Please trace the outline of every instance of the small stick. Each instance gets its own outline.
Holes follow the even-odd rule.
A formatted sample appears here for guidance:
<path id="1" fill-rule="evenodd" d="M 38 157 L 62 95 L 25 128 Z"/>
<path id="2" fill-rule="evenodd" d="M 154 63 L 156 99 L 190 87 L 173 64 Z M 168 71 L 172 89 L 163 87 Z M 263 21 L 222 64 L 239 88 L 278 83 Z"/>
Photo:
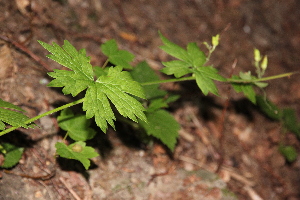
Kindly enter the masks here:
<path id="1" fill-rule="evenodd" d="M 76 200 L 81 200 L 81 199 L 75 192 L 65 181 L 61 176 L 59 179 L 65 186 L 73 196 Z"/>
<path id="2" fill-rule="evenodd" d="M 153 181 L 156 177 L 163 176 L 170 174 L 170 172 L 174 171 L 174 168 L 176 167 L 172 166 L 168 168 L 167 171 L 160 173 L 158 173 L 152 174 L 150 180 L 148 182 L 147 186 L 149 186 L 152 181 L 153 183 Z"/>
<path id="3" fill-rule="evenodd" d="M 38 63 L 42 65 L 47 71 L 48 72 L 54 71 L 49 67 L 49 65 L 42 60 L 36 55 L 26 47 L 23 45 L 17 42 L 16 42 L 5 36 L 0 34 L 0 39 L 4 40 L 5 41 L 10 43 L 20 50 L 27 54 Z"/>
<path id="4" fill-rule="evenodd" d="M 224 162 L 224 134 L 225 136 L 224 131 L 225 125 L 226 115 L 229 105 L 229 99 L 231 91 L 231 90 L 229 87 L 227 93 L 228 93 L 228 97 L 225 102 L 224 105 L 224 107 L 222 113 L 221 120 L 220 124 L 221 124 L 219 132 L 220 133 L 219 144 L 220 144 L 219 151 L 220 158 L 217 169 L 216 168 L 216 173 L 219 173 L 221 169 Z M 232 76 L 237 63 L 237 61 L 236 59 L 232 65 L 232 69 L 230 75 L 231 78 Z"/>
<path id="5" fill-rule="evenodd" d="M 5 170 L 5 169 L 2 171 L 8 174 L 12 174 L 18 176 L 20 176 L 26 178 L 37 180 L 48 180 L 55 176 L 56 172 L 55 170 L 50 173 L 50 174 L 39 176 L 33 176 L 25 174 L 16 173 L 9 170 Z"/>

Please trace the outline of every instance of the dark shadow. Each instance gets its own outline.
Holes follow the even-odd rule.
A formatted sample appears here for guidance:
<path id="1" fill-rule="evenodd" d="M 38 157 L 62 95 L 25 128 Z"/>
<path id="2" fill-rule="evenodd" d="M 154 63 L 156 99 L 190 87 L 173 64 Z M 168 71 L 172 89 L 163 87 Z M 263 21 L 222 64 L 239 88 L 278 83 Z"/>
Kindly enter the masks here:
<path id="1" fill-rule="evenodd" d="M 235 101 L 231 101 L 231 104 L 236 113 L 245 116 L 249 121 L 253 121 L 254 119 L 253 111 L 258 109 L 254 104 L 247 99 L 245 98 L 243 98 Z"/>
<path id="2" fill-rule="evenodd" d="M 186 82 L 179 83 L 183 88 L 180 95 L 181 95 L 180 103 L 181 102 L 182 103 L 176 106 L 181 107 L 183 103 L 189 101 L 193 104 L 195 104 L 198 108 L 199 106 L 199 113 L 202 118 L 206 121 L 213 121 L 216 117 L 214 113 L 212 111 L 213 109 L 217 109 L 222 110 L 225 106 L 221 104 L 217 102 L 217 101 L 219 97 L 210 95 L 206 96 L 204 96 L 194 81 L 186 81 Z M 238 114 L 245 116 L 249 121 L 253 121 L 254 116 L 253 115 L 253 111 L 255 110 L 259 110 L 255 105 L 246 98 L 240 98 L 242 99 L 235 100 L 231 100 L 230 102 L 229 109 L 232 109 Z M 224 102 L 225 104 L 225 99 Z"/>
<path id="3" fill-rule="evenodd" d="M 199 113 L 203 120 L 208 121 L 214 121 L 217 117 L 214 112 L 211 112 L 215 109 L 222 110 L 223 108 L 224 107 L 216 102 L 216 98 L 211 96 L 203 96 L 199 98 L 199 103 L 198 108 L 199 106 Z"/>
<path id="4" fill-rule="evenodd" d="M 56 159 L 57 164 L 60 166 L 61 170 L 66 171 L 74 171 L 79 173 L 83 175 L 84 178 L 88 181 L 90 176 L 88 172 L 84 167 L 80 161 L 70 159 L 59 157 Z M 97 165 L 91 161 L 91 165 L 90 165 L 89 169 L 93 169 L 97 168 Z"/>
<path id="5" fill-rule="evenodd" d="M 18 130 L 14 130 L 16 131 L 13 131 L 0 137 L 0 143 L 9 143 L 14 145 L 18 147 L 30 148 L 34 146 L 38 141 L 35 141 L 30 138 L 27 134 L 22 132 Z"/>
<path id="6" fill-rule="evenodd" d="M 116 128 L 116 132 L 117 136 L 121 141 L 123 144 L 130 148 L 137 149 L 141 149 L 145 150 L 147 149 L 147 145 L 145 141 L 149 140 L 149 136 L 148 136 L 141 130 L 137 130 L 135 129 L 131 126 L 125 123 L 122 123 L 118 121 L 115 124 Z"/>
<path id="7" fill-rule="evenodd" d="M 154 137 L 152 137 L 152 138 L 154 142 L 154 143 L 161 144 L 161 146 L 165 151 L 168 156 L 171 160 L 174 160 L 174 153 L 164 144 L 158 139 Z M 176 148 L 177 144 L 178 146 L 180 142 L 177 138 L 177 142 L 175 146 Z"/>
<path id="8" fill-rule="evenodd" d="M 98 153 L 100 154 L 101 158 L 105 160 L 106 159 L 108 158 L 114 148 L 110 140 L 109 139 L 108 134 L 110 133 L 105 133 L 101 131 L 99 127 L 93 122 L 92 128 L 96 130 L 97 132 L 97 133 L 93 139 L 87 141 L 87 145 L 92 147 L 98 149 Z M 92 118 L 91 120 L 93 120 Z"/>

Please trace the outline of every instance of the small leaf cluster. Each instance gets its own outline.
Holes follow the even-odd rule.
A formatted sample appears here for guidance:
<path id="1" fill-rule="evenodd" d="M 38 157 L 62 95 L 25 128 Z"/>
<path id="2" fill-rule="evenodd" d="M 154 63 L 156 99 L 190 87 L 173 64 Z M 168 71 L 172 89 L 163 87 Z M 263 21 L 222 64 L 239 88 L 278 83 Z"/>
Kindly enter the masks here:
<path id="1" fill-rule="evenodd" d="M 90 161 L 89 159 L 100 155 L 91 147 L 87 147 L 85 141 L 91 139 L 95 136 L 96 132 L 91 126 L 90 128 L 91 120 L 87 119 L 85 115 L 79 114 L 75 115 L 71 109 L 67 108 L 62 111 L 61 112 L 57 119 L 59 125 L 61 129 L 67 131 L 66 136 L 69 136 L 72 140 L 77 141 L 69 145 L 62 142 L 58 142 L 55 146 L 57 150 L 56 153 L 60 156 L 68 159 L 72 159 L 77 160 L 83 164 L 86 169 L 88 169 L 90 165 Z"/>
<path id="2" fill-rule="evenodd" d="M 163 62 L 162 63 L 165 67 L 162 72 L 168 75 L 173 75 L 177 78 L 183 77 L 188 74 L 192 74 L 195 78 L 198 86 L 204 95 L 206 95 L 210 92 L 218 96 L 218 90 L 213 80 L 222 81 L 227 81 L 224 77 L 218 74 L 218 70 L 212 66 L 205 66 L 208 60 L 204 52 L 200 50 L 196 43 L 189 43 L 186 50 L 176 44 L 173 43 L 166 38 L 160 33 L 160 36 L 164 45 L 160 47 L 163 50 L 170 55 L 178 59 L 173 61 Z M 218 45 L 215 38 L 214 40 L 214 45 Z M 214 46 L 211 49 L 212 52 L 215 48 Z"/>
<path id="3" fill-rule="evenodd" d="M 254 87 L 263 88 L 267 87 L 268 83 L 260 81 L 259 81 L 262 77 L 264 75 L 266 68 L 267 70 L 268 61 L 267 56 L 261 57 L 260 51 L 258 49 L 254 49 L 254 65 L 256 69 L 256 72 L 257 76 L 252 76 L 251 71 L 245 72 L 241 72 L 240 71 L 239 76 L 235 75 L 231 76 L 233 77 L 230 79 L 238 82 L 233 82 L 231 83 L 233 87 L 236 92 L 242 92 L 252 103 L 256 104 L 256 93 L 254 89 Z"/>

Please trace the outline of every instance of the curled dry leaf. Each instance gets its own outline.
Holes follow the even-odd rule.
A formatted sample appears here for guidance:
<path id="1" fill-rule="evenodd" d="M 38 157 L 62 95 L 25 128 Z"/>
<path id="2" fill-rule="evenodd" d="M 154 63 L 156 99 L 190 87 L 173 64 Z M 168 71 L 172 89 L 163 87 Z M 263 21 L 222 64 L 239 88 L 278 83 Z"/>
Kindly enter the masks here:
<path id="1" fill-rule="evenodd" d="M 0 80 L 4 79 L 11 76 L 13 74 L 11 74 L 13 70 L 13 59 L 10 48 L 9 47 L 6 43 L 0 43 Z"/>

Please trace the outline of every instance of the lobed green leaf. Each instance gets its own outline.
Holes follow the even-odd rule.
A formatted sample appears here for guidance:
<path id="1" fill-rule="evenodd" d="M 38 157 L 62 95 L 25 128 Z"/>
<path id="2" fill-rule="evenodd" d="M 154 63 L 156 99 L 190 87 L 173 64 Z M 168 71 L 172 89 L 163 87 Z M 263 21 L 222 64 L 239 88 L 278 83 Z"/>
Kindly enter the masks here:
<path id="1" fill-rule="evenodd" d="M 95 149 L 86 145 L 86 143 L 81 141 L 77 141 L 79 142 L 76 142 L 67 146 L 66 144 L 59 142 L 57 142 L 55 146 L 56 148 L 56 153 L 60 156 L 64 158 L 77 160 L 81 162 L 87 171 L 90 165 L 90 160 L 88 159 L 99 156 L 99 154 L 95 152 Z M 74 148 L 75 146 L 76 148 L 76 149 Z"/>
<path id="2" fill-rule="evenodd" d="M 216 69 L 212 67 L 200 67 L 193 71 L 196 79 L 196 82 L 199 88 L 200 88 L 204 95 L 206 95 L 210 92 L 216 95 L 218 95 L 218 90 L 213 80 L 223 81 L 227 80 L 220 75 L 219 76 L 217 69 Z"/>
<path id="3" fill-rule="evenodd" d="M 121 70 L 123 69 L 117 66 L 109 68 L 107 76 L 100 76 L 94 84 L 89 87 L 86 93 L 85 100 L 83 104 L 83 109 L 86 113 L 87 119 L 95 116 L 95 120 L 97 124 L 103 132 L 106 132 L 107 127 L 107 123 L 114 127 L 114 123 L 115 117 L 110 105 L 109 99 L 121 115 L 128 117 L 132 120 L 137 122 L 137 118 L 147 122 L 146 115 L 142 112 L 146 109 L 141 105 L 141 103 L 131 96 L 129 94 L 142 98 L 145 98 L 142 88 L 138 82 L 133 81 L 129 73 Z"/>
<path id="4" fill-rule="evenodd" d="M 197 68 L 198 67 L 202 67 L 206 62 L 206 57 L 203 51 L 200 50 L 196 43 L 189 43 L 187 47 L 187 52 L 189 56 L 189 63 L 191 63 L 193 67 Z"/>
<path id="5" fill-rule="evenodd" d="M 194 77 L 195 76 L 197 84 L 205 96 L 210 92 L 218 96 L 218 90 L 213 80 L 222 81 L 226 81 L 225 78 L 218 74 L 218 70 L 210 66 L 204 68 L 204 64 L 208 61 L 203 51 L 200 50 L 196 43 L 189 43 L 186 50 L 173 43 L 159 33 L 162 40 L 165 45 L 160 48 L 169 54 L 179 59 L 180 60 L 176 60 L 168 62 L 163 62 L 163 65 L 167 67 L 161 70 L 164 73 L 168 75 L 173 75 L 177 78 L 181 77 L 192 72 Z"/>
<path id="6" fill-rule="evenodd" d="M 50 87 L 64 87 L 63 90 L 64 94 L 72 94 L 72 96 L 75 96 L 82 91 L 86 89 L 89 85 L 93 83 L 93 71 L 92 67 L 90 63 L 90 57 L 86 57 L 86 52 L 84 49 L 77 51 L 74 46 L 72 46 L 66 39 L 63 46 L 61 48 L 58 44 L 54 43 L 50 45 L 41 41 L 37 41 L 52 54 L 48 55 L 47 57 L 72 70 L 73 71 L 59 70 L 54 70 L 54 72 L 47 73 L 54 79 L 47 85 Z"/>
<path id="7" fill-rule="evenodd" d="M 113 38 L 112 40 L 110 40 L 101 45 L 101 49 L 104 55 L 105 54 L 107 56 L 109 61 L 115 65 L 120 66 L 127 69 L 132 69 L 132 66 L 128 63 L 130 62 L 134 59 L 134 55 L 127 51 L 123 50 L 118 50 L 118 47 L 116 42 Z"/>
<path id="8" fill-rule="evenodd" d="M 161 39 L 164 44 L 163 46 L 160 46 L 160 48 L 170 55 L 183 61 L 187 61 L 189 60 L 189 56 L 186 50 L 174 43 L 170 41 L 159 32 L 159 35 Z"/>

